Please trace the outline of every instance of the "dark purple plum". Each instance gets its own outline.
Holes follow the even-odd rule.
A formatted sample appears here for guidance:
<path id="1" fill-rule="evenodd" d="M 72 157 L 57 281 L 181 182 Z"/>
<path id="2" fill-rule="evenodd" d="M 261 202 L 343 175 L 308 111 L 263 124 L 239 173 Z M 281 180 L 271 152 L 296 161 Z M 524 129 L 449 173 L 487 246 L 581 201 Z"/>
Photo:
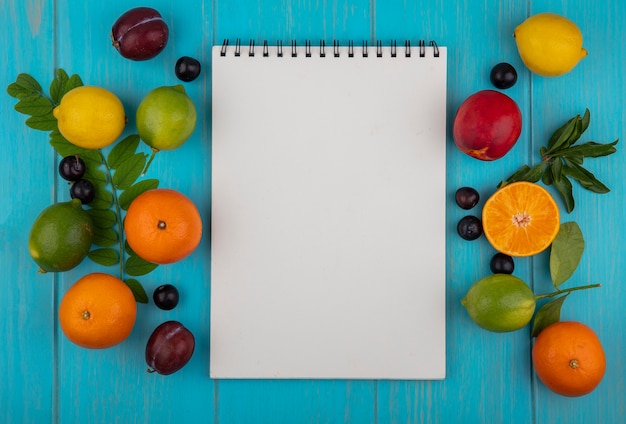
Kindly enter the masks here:
<path id="1" fill-rule="evenodd" d="M 120 16 L 112 27 L 111 36 L 114 46 L 123 57 L 133 60 L 139 61 L 151 59 L 160 53 L 165 47 L 168 41 L 169 35 L 169 28 L 158 11 L 152 8 L 146 7 L 138 7 L 129 10 Z"/>
<path id="2" fill-rule="evenodd" d="M 189 361 L 193 354 L 195 346 L 195 339 L 192 333 L 178 321 L 167 321 L 158 326 L 153 332 L 147 343 L 145 353 L 146 362 L 150 368 L 148 372 L 156 372 L 163 375 L 168 375 L 174 373 L 184 367 Z"/>

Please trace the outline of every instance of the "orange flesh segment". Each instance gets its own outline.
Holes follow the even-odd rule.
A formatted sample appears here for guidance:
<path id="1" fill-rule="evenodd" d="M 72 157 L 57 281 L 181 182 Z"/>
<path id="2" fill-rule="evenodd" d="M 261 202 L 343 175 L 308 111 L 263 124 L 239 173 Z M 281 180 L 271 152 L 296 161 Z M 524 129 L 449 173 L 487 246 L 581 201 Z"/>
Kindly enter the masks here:
<path id="1" fill-rule="evenodd" d="M 505 186 L 494 193 L 484 205 L 482 222 L 485 236 L 495 249 L 511 256 L 529 256 L 539 253 L 549 247 L 559 231 L 560 225 L 560 214 L 557 204 L 547 190 L 535 183 L 523 182 L 517 182 Z"/>

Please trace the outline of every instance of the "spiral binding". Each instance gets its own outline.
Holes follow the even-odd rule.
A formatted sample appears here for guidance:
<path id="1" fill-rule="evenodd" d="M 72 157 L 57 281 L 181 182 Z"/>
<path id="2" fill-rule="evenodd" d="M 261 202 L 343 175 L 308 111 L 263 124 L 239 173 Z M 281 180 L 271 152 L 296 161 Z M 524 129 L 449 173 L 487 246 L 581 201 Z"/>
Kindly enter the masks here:
<path id="1" fill-rule="evenodd" d="M 341 57 L 341 45 L 337 40 L 333 40 L 332 53 L 332 57 Z M 418 46 L 417 50 L 419 57 L 425 57 L 427 44 L 424 40 L 420 40 Z M 397 40 L 391 40 L 390 46 L 390 57 L 397 57 L 398 53 Z M 405 40 L 404 47 L 404 56 L 408 58 L 412 56 L 411 40 Z M 361 57 L 369 57 L 369 46 L 367 40 L 363 40 L 361 46 Z M 349 40 L 347 46 L 348 57 L 356 57 L 354 41 Z M 270 57 L 270 47 L 268 41 L 264 40 L 261 52 L 263 57 Z M 376 40 L 376 57 L 380 58 L 383 57 L 383 42 L 380 40 Z M 312 56 L 311 40 L 306 40 L 304 46 L 304 53 L 307 58 Z M 254 40 L 249 40 L 248 57 L 255 57 L 256 44 Z M 437 58 L 441 55 L 436 41 L 430 41 L 429 45 L 433 50 L 433 56 Z M 322 58 L 327 56 L 327 50 L 325 41 L 321 40 L 319 47 L 319 54 Z M 291 57 L 298 57 L 298 45 L 296 41 L 292 39 L 291 44 Z M 275 44 L 277 57 L 283 57 L 283 42 L 279 40 Z M 226 56 L 229 46 L 229 40 L 225 39 L 221 47 L 220 52 L 220 56 Z M 241 56 L 241 41 L 238 37 L 235 44 L 234 56 L 238 57 Z"/>

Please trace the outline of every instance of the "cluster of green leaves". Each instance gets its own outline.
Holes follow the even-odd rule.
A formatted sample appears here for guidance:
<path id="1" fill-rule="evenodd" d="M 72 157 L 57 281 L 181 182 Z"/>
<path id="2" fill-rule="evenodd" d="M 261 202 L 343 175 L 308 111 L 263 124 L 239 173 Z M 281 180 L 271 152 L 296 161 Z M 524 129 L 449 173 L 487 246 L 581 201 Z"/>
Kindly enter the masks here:
<path id="1" fill-rule="evenodd" d="M 584 158 L 595 158 L 609 155 L 616 152 L 615 146 L 619 140 L 606 144 L 591 142 L 575 145 L 589 125 L 590 121 L 590 113 L 587 108 L 583 116 L 577 115 L 569 120 L 553 133 L 547 145 L 540 148 L 542 162 L 532 167 L 524 165 L 509 177 L 497 186 L 501 187 L 511 182 L 522 181 L 537 182 L 541 180 L 545 185 L 553 185 L 562 197 L 568 213 L 574 210 L 575 204 L 573 196 L 571 179 L 576 180 L 583 188 L 599 194 L 610 192 L 609 188 L 596 178 L 594 174 L 583 167 Z"/>
<path id="2" fill-rule="evenodd" d="M 551 279 L 556 292 L 536 296 L 536 299 L 555 298 L 540 307 L 534 317 L 531 336 L 536 337 L 544 328 L 553 323 L 560 321 L 560 316 L 562 305 L 569 294 L 573 291 L 599 287 L 599 284 L 586 285 L 562 290 L 558 288 L 572 276 L 579 264 L 584 250 L 584 240 L 581 229 L 576 222 L 568 222 L 561 225 L 557 236 L 551 245 L 549 266 Z"/>
<path id="3" fill-rule="evenodd" d="M 140 141 L 139 135 L 130 135 L 118 142 L 106 156 L 101 149 L 89 150 L 74 145 L 64 138 L 58 129 L 57 121 L 52 112 L 60 102 L 63 95 L 72 89 L 84 85 L 78 74 L 70 76 L 62 69 L 58 69 L 49 89 L 49 96 L 45 94 L 40 84 L 29 74 L 21 74 L 7 88 L 8 95 L 18 99 L 15 110 L 29 116 L 26 121 L 26 125 L 33 129 L 50 132 L 50 144 L 61 157 L 77 155 L 86 163 L 86 171 L 84 177 L 94 185 L 96 194 L 94 199 L 86 210 L 94 224 L 94 245 L 88 256 L 92 261 L 105 266 L 119 265 L 119 277 L 131 288 L 137 302 L 148 303 L 147 294 L 138 280 L 132 277 L 144 275 L 154 270 L 158 265 L 146 261 L 135 254 L 124 239 L 122 212 L 127 210 L 133 200 L 140 194 L 150 189 L 157 188 L 159 183 L 158 179 L 144 179 L 137 181 L 145 168 L 148 155 L 137 151 Z"/>

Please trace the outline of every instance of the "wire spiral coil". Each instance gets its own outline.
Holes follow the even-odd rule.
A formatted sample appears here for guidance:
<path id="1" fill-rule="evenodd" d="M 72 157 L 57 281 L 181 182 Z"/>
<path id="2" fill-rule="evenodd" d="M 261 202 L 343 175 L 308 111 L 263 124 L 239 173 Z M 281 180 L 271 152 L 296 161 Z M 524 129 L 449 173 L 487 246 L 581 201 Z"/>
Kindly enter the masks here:
<path id="1" fill-rule="evenodd" d="M 339 57 L 346 52 L 348 57 L 369 57 L 371 49 L 367 40 L 361 41 L 360 54 L 356 52 L 354 41 L 350 40 L 346 46 L 342 46 L 337 40 L 333 40 L 332 49 L 332 57 Z M 404 45 L 404 57 L 409 58 L 415 53 L 420 57 L 425 57 L 427 52 L 427 47 L 432 49 L 432 55 L 436 58 L 440 56 L 439 47 L 435 41 L 430 41 L 427 46 L 425 40 L 420 40 L 416 52 L 412 48 L 410 40 L 405 40 Z M 384 46 L 382 40 L 377 40 L 375 44 L 375 49 L 376 57 L 380 58 L 384 56 L 384 52 L 388 49 L 391 57 L 398 57 L 398 48 L 396 40 L 392 40 L 388 46 Z M 302 53 L 303 47 L 305 57 L 312 57 L 314 53 L 310 40 L 306 40 L 304 46 L 298 45 L 296 40 L 291 40 L 290 57 L 296 57 Z M 271 50 L 267 40 L 264 40 L 262 45 L 261 52 L 262 57 L 270 57 L 274 51 L 277 57 L 284 57 L 284 50 L 283 41 L 278 40 Z M 315 54 L 322 58 L 327 57 L 327 48 L 325 40 L 321 40 L 319 44 L 319 48 L 315 48 Z M 254 57 L 258 49 L 254 40 L 250 39 L 246 56 Z M 234 56 L 238 57 L 242 55 L 242 50 L 241 39 L 237 38 L 234 47 Z M 229 49 L 229 40 L 225 39 L 222 44 L 220 51 L 220 56 L 227 56 Z"/>

